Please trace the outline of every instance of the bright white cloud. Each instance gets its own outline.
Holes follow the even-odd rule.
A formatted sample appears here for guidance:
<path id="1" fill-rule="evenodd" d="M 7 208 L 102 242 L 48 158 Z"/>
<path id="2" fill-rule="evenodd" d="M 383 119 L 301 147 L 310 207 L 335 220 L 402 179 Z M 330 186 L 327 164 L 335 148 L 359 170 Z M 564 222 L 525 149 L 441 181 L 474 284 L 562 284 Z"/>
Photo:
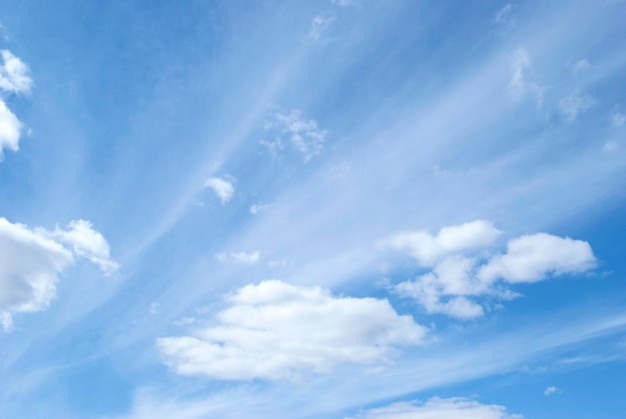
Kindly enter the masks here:
<path id="1" fill-rule="evenodd" d="M 28 66 L 17 57 L 7 50 L 1 50 L 0 52 L 3 62 L 0 66 L 0 90 L 12 93 L 25 94 L 30 92 L 33 84 Z"/>
<path id="2" fill-rule="evenodd" d="M 217 254 L 216 257 L 220 262 L 232 262 L 238 264 L 254 264 L 260 260 L 261 255 L 259 251 L 253 251 L 251 252 L 234 252 L 228 253 L 222 252 Z"/>
<path id="3" fill-rule="evenodd" d="M 388 406 L 370 410 L 360 417 L 364 419 L 457 419 L 461 418 L 472 419 L 522 419 L 521 415 L 507 413 L 507 409 L 503 406 L 497 405 L 486 405 L 470 399 L 464 398 L 443 398 L 433 397 L 425 403 L 411 402 L 401 402 L 392 404 Z"/>
<path id="4" fill-rule="evenodd" d="M 12 224 L 4 218 L 0 218 L 0 310 L 7 312 L 28 312 L 41 310 L 47 307 L 56 294 L 57 275 L 73 262 L 72 253 L 60 244 L 50 239 L 44 234 L 38 233 L 21 224 Z"/>
<path id="5" fill-rule="evenodd" d="M 93 263 L 99 266 L 103 273 L 108 276 L 116 272 L 119 267 L 117 263 L 110 258 L 110 248 L 105 238 L 98 232 L 93 229 L 92 225 L 89 221 L 81 220 L 72 220 L 64 230 L 57 226 L 53 231 L 47 233 L 52 238 L 59 242 L 72 247 L 73 251 L 79 256 L 87 259 Z M 42 233 L 46 234 L 42 229 Z"/>
<path id="6" fill-rule="evenodd" d="M 293 148 L 304 156 L 305 161 L 309 161 L 313 157 L 321 153 L 323 149 L 327 134 L 327 131 L 319 128 L 316 120 L 310 119 L 306 119 L 301 110 L 293 110 L 289 113 L 276 113 L 274 121 L 266 123 L 266 129 L 275 129 L 282 135 L 286 136 Z M 261 144 L 267 147 L 274 152 L 282 149 L 282 140 L 278 138 L 274 141 L 262 141 Z"/>
<path id="7" fill-rule="evenodd" d="M 233 196 L 234 192 L 234 187 L 233 182 L 227 179 L 218 177 L 210 177 L 205 183 L 205 188 L 209 188 L 213 190 L 220 200 L 221 204 L 225 204 L 231 200 Z"/>
<path id="8" fill-rule="evenodd" d="M 553 394 L 557 392 L 558 390 L 558 388 L 554 386 L 550 386 L 546 388 L 544 392 L 544 395 L 548 396 Z"/>
<path id="9" fill-rule="evenodd" d="M 89 223 L 81 220 L 70 223 L 70 230 L 56 230 L 52 232 L 41 229 L 33 230 L 22 224 L 14 224 L 0 217 L 0 313 L 3 327 L 7 330 L 12 326 L 11 313 L 40 311 L 46 308 L 56 295 L 58 277 L 74 260 L 72 251 L 63 246 L 63 243 L 72 244 L 74 253 L 86 257 L 93 262 L 99 264 L 106 273 L 114 262 L 100 258 L 102 254 L 95 255 L 91 252 L 97 249 L 92 241 L 96 237 L 103 238 L 100 234 L 92 230 Z M 92 237 L 81 237 L 81 229 L 87 228 Z M 61 235 L 67 233 L 67 238 Z"/>
<path id="10" fill-rule="evenodd" d="M 17 151 L 19 147 L 19 142 L 23 125 L 5 104 L 5 102 L 0 99 L 0 161 L 2 158 L 4 149 L 8 149 L 13 151 Z"/>
<path id="11" fill-rule="evenodd" d="M 501 232 L 486 221 L 475 221 L 470 223 L 443 228 L 435 237 L 423 231 L 402 233 L 386 240 L 385 244 L 406 252 L 418 261 L 422 267 L 430 268 L 429 272 L 419 275 L 413 279 L 398 283 L 393 289 L 401 296 L 414 299 L 429 313 L 438 313 L 461 319 L 470 319 L 482 316 L 485 312 L 482 306 L 468 297 L 489 296 L 501 299 L 512 299 L 519 295 L 507 289 L 499 280 L 509 283 L 536 282 L 552 276 L 581 273 L 594 268 L 596 260 L 591 247 L 587 242 L 540 233 L 511 239 L 508 243 L 506 253 L 500 254 L 494 246 L 495 240 Z"/>
<path id="12" fill-rule="evenodd" d="M 584 241 L 572 239 L 568 237 L 564 238 L 542 233 L 528 235 L 513 239 L 508 242 L 506 254 L 495 256 L 489 260 L 487 264 L 481 267 L 478 275 L 482 280 L 493 281 L 499 278 L 511 283 L 526 282 L 536 282 L 544 279 L 551 274 L 555 276 L 584 272 L 594 267 L 596 260 L 590 245 Z"/>
<path id="13" fill-rule="evenodd" d="M 268 379 L 293 379 L 306 372 L 328 373 L 338 364 L 346 363 L 361 364 L 372 364 L 386 361 L 393 347 L 397 345 L 413 345 L 422 342 L 427 329 L 415 323 L 411 317 L 398 315 L 387 300 L 332 296 L 329 291 L 318 287 L 299 287 L 274 280 L 244 286 L 226 299 L 230 306 L 216 314 L 214 325 L 196 330 L 189 336 L 161 338 L 157 343 L 168 364 L 178 373 L 188 375 L 205 375 L 220 379 L 237 380 L 257 378 Z"/>
<path id="14" fill-rule="evenodd" d="M 400 232 L 384 240 L 381 244 L 407 253 L 418 261 L 423 267 L 431 267 L 448 255 L 461 252 L 477 250 L 492 245 L 501 232 L 489 222 L 482 220 L 478 220 L 463 224 L 444 227 L 435 236 L 425 230 Z"/>
<path id="15" fill-rule="evenodd" d="M 579 92 L 576 92 L 559 100 L 558 107 L 559 112 L 564 119 L 570 122 L 575 121 L 579 115 L 590 109 L 596 102 L 591 96 L 583 94 Z"/>

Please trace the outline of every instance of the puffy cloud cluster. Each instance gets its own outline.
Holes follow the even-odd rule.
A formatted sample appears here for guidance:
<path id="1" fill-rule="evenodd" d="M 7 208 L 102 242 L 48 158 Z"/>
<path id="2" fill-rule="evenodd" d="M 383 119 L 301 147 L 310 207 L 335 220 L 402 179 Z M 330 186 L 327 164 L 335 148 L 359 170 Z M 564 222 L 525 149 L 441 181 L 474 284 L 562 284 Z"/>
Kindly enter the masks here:
<path id="1" fill-rule="evenodd" d="M 262 140 L 261 144 L 269 149 L 270 151 L 275 152 L 284 148 L 282 136 L 285 136 L 293 148 L 304 156 L 305 161 L 308 161 L 315 156 L 322 152 L 328 131 L 319 128 L 317 122 L 312 119 L 306 119 L 301 110 L 293 110 L 289 113 L 277 113 L 273 121 L 266 123 L 265 129 L 273 129 L 279 132 L 279 136 L 273 140 Z"/>
<path id="2" fill-rule="evenodd" d="M 496 243 L 501 232 L 484 219 L 463 224 L 443 228 L 435 235 L 423 230 L 398 233 L 383 241 L 384 245 L 406 253 L 414 258 L 420 266 L 429 271 L 414 279 L 396 284 L 395 289 L 400 295 L 416 299 L 428 313 L 439 313 L 463 319 L 475 318 L 484 315 L 484 308 L 469 297 L 489 295 L 505 299 L 515 297 L 514 293 L 506 288 L 506 284 L 531 283 L 562 275 L 582 273 L 595 267 L 596 260 L 590 245 L 583 241 L 541 233 L 522 236 L 509 240 L 504 253 L 498 253 Z"/>
<path id="3" fill-rule="evenodd" d="M 0 66 L 0 92 L 4 94 L 29 94 L 33 84 L 28 67 L 17 57 L 7 50 L 0 50 L 0 55 L 2 59 L 2 63 Z M 3 98 L 0 98 L 0 159 L 2 159 L 4 148 L 16 152 L 19 148 L 19 141 L 21 137 L 24 126 L 6 104 Z"/>
<path id="4" fill-rule="evenodd" d="M 101 234 L 91 228 L 91 224 L 85 220 L 71 221 L 66 230 L 58 228 L 52 231 L 41 229 L 31 229 L 24 225 L 10 222 L 0 217 L 0 319 L 5 330 L 10 330 L 12 325 L 11 313 L 40 311 L 46 308 L 56 295 L 56 288 L 59 274 L 74 263 L 74 256 L 83 257 L 99 265 L 105 274 L 112 274 L 117 268 L 117 264 L 110 259 L 108 244 Z"/>
<path id="5" fill-rule="evenodd" d="M 389 406 L 373 409 L 360 416 L 360 418 L 367 419 L 456 419 L 461 418 L 484 419 L 522 419 L 521 415 L 507 413 L 507 409 L 503 406 L 497 405 L 486 405 L 470 399 L 464 398 L 442 398 L 434 397 L 422 404 L 414 402 L 403 402 L 395 403 Z"/>
<path id="6" fill-rule="evenodd" d="M 194 330 L 190 336 L 160 338 L 157 343 L 168 364 L 178 373 L 188 375 L 204 375 L 225 380 L 264 379 L 294 379 L 306 372 L 327 373 L 340 363 L 372 364 L 386 361 L 393 348 L 398 345 L 412 345 L 421 343 L 427 331 L 409 316 L 398 315 L 387 300 L 372 298 L 356 298 L 333 296 L 329 291 L 319 287 L 299 287 L 275 280 L 242 287 L 226 298 L 227 308 L 217 313 L 212 325 Z"/>

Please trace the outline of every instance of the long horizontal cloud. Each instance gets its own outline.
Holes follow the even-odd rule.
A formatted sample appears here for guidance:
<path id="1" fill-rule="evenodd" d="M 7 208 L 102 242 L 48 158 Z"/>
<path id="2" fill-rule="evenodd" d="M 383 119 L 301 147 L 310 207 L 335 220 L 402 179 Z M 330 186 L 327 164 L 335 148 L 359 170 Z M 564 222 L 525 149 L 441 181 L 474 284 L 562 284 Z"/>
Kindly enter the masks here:
<path id="1" fill-rule="evenodd" d="M 496 405 L 486 405 L 470 399 L 464 398 L 445 398 L 433 397 L 424 403 L 410 402 L 400 402 L 387 406 L 370 410 L 358 418 L 361 419 L 456 419 L 461 418 L 484 419 L 521 419 L 522 415 L 512 414 L 508 414 L 504 406 Z"/>
<path id="2" fill-rule="evenodd" d="M 204 375 L 220 379 L 237 380 L 257 378 L 270 379 L 293 379 L 306 372 L 327 373 L 341 363 L 370 364 L 384 362 L 395 345 L 412 345 L 421 343 L 427 331 L 410 317 L 398 315 L 387 301 L 373 298 L 333 297 L 328 290 L 317 287 L 298 287 L 274 280 L 245 286 L 226 299 L 230 306 L 216 315 L 216 325 L 195 330 L 190 336 L 160 338 L 157 345 L 175 372 L 187 375 Z"/>

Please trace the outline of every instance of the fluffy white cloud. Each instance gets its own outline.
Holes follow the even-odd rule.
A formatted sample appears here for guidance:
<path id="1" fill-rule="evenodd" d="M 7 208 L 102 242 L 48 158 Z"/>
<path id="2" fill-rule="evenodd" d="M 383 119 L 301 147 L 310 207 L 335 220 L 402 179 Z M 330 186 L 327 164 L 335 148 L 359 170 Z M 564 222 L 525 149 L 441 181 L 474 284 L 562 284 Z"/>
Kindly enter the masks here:
<path id="1" fill-rule="evenodd" d="M 25 94 L 30 92 L 33 82 L 29 75 L 29 69 L 20 59 L 7 50 L 0 50 L 0 55 L 2 58 L 2 63 L 0 66 L 0 90 L 8 93 Z M 23 125 L 2 99 L 0 99 L 0 161 L 3 157 L 3 150 L 7 149 L 13 151 L 17 151 L 19 147 L 19 141 L 21 136 Z"/>
<path id="2" fill-rule="evenodd" d="M 572 122 L 576 120 L 579 114 L 583 113 L 590 109 L 596 102 L 591 96 L 583 94 L 579 92 L 576 92 L 559 100 L 558 104 L 558 108 L 561 115 L 566 121 Z"/>
<path id="3" fill-rule="evenodd" d="M 72 247 L 74 253 L 89 260 L 93 263 L 98 265 L 105 275 L 112 275 L 118 268 L 118 264 L 110 258 L 110 248 L 105 238 L 98 232 L 93 229 L 92 225 L 89 221 L 81 220 L 73 220 L 68 225 L 66 229 L 62 229 L 57 226 L 53 231 L 47 233 L 52 238 L 64 244 Z M 41 232 L 46 233 L 42 230 Z"/>
<path id="4" fill-rule="evenodd" d="M 230 306 L 217 314 L 213 325 L 195 330 L 191 336 L 160 338 L 157 343 L 168 364 L 178 373 L 188 375 L 205 375 L 220 379 L 235 380 L 258 378 L 267 379 L 293 379 L 306 372 L 327 373 L 341 363 L 370 364 L 385 361 L 394 346 L 420 344 L 427 330 L 415 323 L 411 317 L 398 315 L 387 301 L 373 298 L 333 297 L 329 291 L 318 287 L 300 287 L 273 280 L 245 286 L 225 299 Z"/>
<path id="5" fill-rule="evenodd" d="M 395 292 L 404 297 L 415 299 L 428 313 L 439 313 L 462 319 L 476 318 L 484 314 L 483 307 L 469 298 L 487 295 L 501 299 L 511 299 L 518 295 L 505 288 L 506 283 L 535 282 L 554 276 L 581 273 L 594 268 L 596 260 L 591 247 L 587 242 L 540 233 L 511 239 L 508 243 L 506 253 L 498 254 L 493 242 L 501 232 L 485 221 L 476 221 L 469 223 L 443 228 L 435 237 L 423 231 L 400 233 L 383 242 L 389 246 L 406 251 L 424 267 L 431 269 L 411 280 L 401 282 L 394 287 Z"/>
<path id="6" fill-rule="evenodd" d="M 43 310 L 54 297 L 56 292 L 57 275 L 73 262 L 72 253 L 60 244 L 50 239 L 44 234 L 40 234 L 21 224 L 12 224 L 4 218 L 0 218 L 0 310 L 7 312 L 25 312 Z"/>
<path id="7" fill-rule="evenodd" d="M 558 388 L 554 386 L 548 386 L 544 391 L 544 395 L 548 396 L 553 394 L 557 392 L 558 390 Z"/>
<path id="8" fill-rule="evenodd" d="M 4 148 L 14 151 L 17 151 L 19 147 L 19 142 L 23 125 L 5 104 L 5 102 L 0 99 L 0 161 L 2 158 Z"/>
<path id="9" fill-rule="evenodd" d="M 205 188 L 209 188 L 213 190 L 220 200 L 221 204 L 225 204 L 230 201 L 234 193 L 234 187 L 233 182 L 227 179 L 218 177 L 210 177 L 205 183 Z"/>
<path id="10" fill-rule="evenodd" d="M 425 230 L 401 232 L 382 241 L 383 245 L 405 252 L 414 258 L 424 267 L 432 267 L 447 255 L 460 252 L 475 250 L 489 246 L 493 243 L 502 232 L 497 229 L 489 222 L 481 220 L 442 228 L 435 236 Z"/>
<path id="11" fill-rule="evenodd" d="M 259 261 L 261 256 L 260 251 L 253 251 L 251 252 L 235 252 L 227 253 L 223 252 L 216 255 L 217 259 L 222 262 L 232 262 L 238 264 L 253 264 Z"/>
<path id="12" fill-rule="evenodd" d="M 57 229 L 53 233 L 42 229 L 33 230 L 22 224 L 14 224 L 0 217 L 0 315 L 4 329 L 10 329 L 12 324 L 11 313 L 40 311 L 46 308 L 55 296 L 58 277 L 74 260 L 72 251 L 63 246 L 62 241 L 54 239 L 62 232 L 67 233 L 71 236 L 76 232 L 72 226 L 82 225 L 90 228 L 90 224 L 81 220 L 70 223 L 70 230 L 66 231 Z M 78 243 L 74 248 L 75 253 L 80 256 L 84 256 L 93 261 L 85 243 Z M 101 238 L 102 236 L 89 228 L 90 232 Z M 78 239 L 70 238 L 68 242 L 74 241 L 78 242 Z M 103 261 L 97 260 L 98 265 Z"/>
<path id="13" fill-rule="evenodd" d="M 497 405 L 486 405 L 470 399 L 464 398 L 441 398 L 435 397 L 422 404 L 415 402 L 403 402 L 395 403 L 389 406 L 370 410 L 360 417 L 364 419 L 456 419 L 460 418 L 473 419 L 522 419 L 521 415 L 507 413 L 507 409 L 503 406 Z"/>
<path id="14" fill-rule="evenodd" d="M 321 153 L 328 132 L 319 128 L 317 122 L 312 119 L 306 119 L 301 110 L 293 110 L 289 113 L 276 113 L 274 121 L 266 123 L 265 129 L 275 129 L 282 135 L 286 135 L 293 148 L 304 156 L 305 161 L 309 161 L 313 157 Z M 271 141 L 261 141 L 261 144 L 267 147 L 274 152 L 283 148 L 281 138 Z"/>
<path id="15" fill-rule="evenodd" d="M 0 52 L 3 62 L 0 66 L 0 89 L 12 93 L 18 93 L 22 94 L 29 93 L 32 87 L 33 82 L 30 76 L 30 72 L 27 65 L 9 51 L 7 50 L 1 50 Z"/>
<path id="16" fill-rule="evenodd" d="M 594 267 L 596 260 L 590 245 L 586 241 L 574 240 L 568 237 L 563 238 L 543 233 L 519 237 L 509 241 L 506 254 L 495 256 L 479 269 L 478 276 L 482 279 L 490 282 L 500 278 L 512 283 L 525 282 L 536 282 L 544 279 L 550 274 L 557 276 L 564 274 L 584 272 Z"/>

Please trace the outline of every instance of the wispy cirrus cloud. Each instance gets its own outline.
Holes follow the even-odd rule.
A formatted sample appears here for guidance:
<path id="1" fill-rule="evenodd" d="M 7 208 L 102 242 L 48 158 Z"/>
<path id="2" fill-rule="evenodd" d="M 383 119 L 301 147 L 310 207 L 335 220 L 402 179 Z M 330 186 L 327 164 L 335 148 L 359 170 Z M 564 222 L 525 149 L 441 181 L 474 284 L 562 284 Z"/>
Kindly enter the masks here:
<path id="1" fill-rule="evenodd" d="M 372 409 L 356 417 L 359 419 L 456 419 L 461 418 L 484 419 L 522 419 L 524 416 L 517 414 L 509 414 L 504 406 L 491 404 L 492 405 L 482 404 L 475 400 L 457 397 L 451 398 L 445 398 L 433 397 L 423 403 L 417 402 L 400 402 L 392 404 L 388 406 Z"/>
<path id="2" fill-rule="evenodd" d="M 596 100 L 589 95 L 579 92 L 575 92 L 558 100 L 558 108 L 559 112 L 564 119 L 569 122 L 574 122 L 579 115 L 587 111 L 596 104 Z"/>
<path id="3" fill-rule="evenodd" d="M 261 253 L 256 250 L 249 252 L 229 252 L 231 253 L 221 252 L 216 254 L 216 258 L 221 262 L 231 262 L 237 264 L 254 264 L 258 262 L 261 257 Z"/>
<path id="4" fill-rule="evenodd" d="M 269 121 L 265 124 L 265 130 L 271 133 L 274 132 L 275 138 L 267 140 L 263 139 L 260 144 L 274 152 L 281 151 L 284 147 L 284 142 L 290 144 L 293 149 L 304 157 L 305 162 L 309 161 L 314 157 L 322 152 L 327 136 L 327 131 L 319 127 L 317 121 L 313 119 L 307 119 L 301 110 L 293 110 L 288 113 L 276 113 L 273 119 Z"/>

